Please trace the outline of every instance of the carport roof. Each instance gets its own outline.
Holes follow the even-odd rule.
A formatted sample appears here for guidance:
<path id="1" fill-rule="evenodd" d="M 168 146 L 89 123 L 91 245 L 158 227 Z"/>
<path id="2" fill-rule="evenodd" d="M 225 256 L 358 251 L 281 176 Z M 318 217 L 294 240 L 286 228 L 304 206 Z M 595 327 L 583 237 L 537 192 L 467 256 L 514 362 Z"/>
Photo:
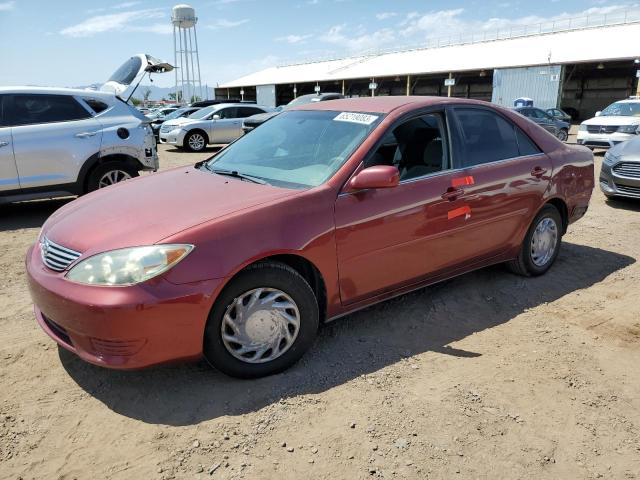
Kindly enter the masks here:
<path id="1" fill-rule="evenodd" d="M 331 81 L 346 79 L 369 78 L 412 74 L 432 74 L 502 68 L 556 64 L 564 64 L 629 59 L 638 57 L 637 42 L 631 40 L 640 38 L 640 22 L 620 25 L 607 26 L 475 43 L 434 48 L 426 48 L 302 64 L 272 67 L 220 85 L 221 88 L 228 88 L 263 85 Z"/>

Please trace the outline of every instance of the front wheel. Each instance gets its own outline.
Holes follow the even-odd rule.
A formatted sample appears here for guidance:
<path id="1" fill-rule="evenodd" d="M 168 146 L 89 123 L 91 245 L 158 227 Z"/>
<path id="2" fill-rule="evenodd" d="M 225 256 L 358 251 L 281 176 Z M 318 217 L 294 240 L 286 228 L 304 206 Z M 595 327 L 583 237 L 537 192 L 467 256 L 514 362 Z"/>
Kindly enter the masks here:
<path id="1" fill-rule="evenodd" d="M 319 312 L 317 300 L 310 286 L 303 277 L 287 265 L 275 262 L 266 262 L 254 265 L 239 273 L 224 290 L 212 308 L 205 330 L 203 350 L 206 360 L 214 367 L 231 376 L 242 378 L 257 378 L 277 373 L 288 368 L 296 362 L 312 344 L 317 333 L 319 322 Z"/>
<path id="2" fill-rule="evenodd" d="M 558 131 L 557 136 L 558 139 L 563 142 L 566 142 L 568 138 L 568 130 L 564 129 L 562 129 Z"/>
<path id="3" fill-rule="evenodd" d="M 207 139 L 205 134 L 199 131 L 195 131 L 187 134 L 184 139 L 184 147 L 189 151 L 194 152 L 198 152 L 203 151 L 206 147 L 207 143 Z"/>
<path id="4" fill-rule="evenodd" d="M 525 276 L 538 276 L 544 274 L 553 264 L 559 252 L 562 234 L 562 220 L 558 211 L 553 205 L 547 204 L 542 209 L 535 217 L 526 235 L 517 258 L 511 261 L 507 265 L 512 272 Z"/>

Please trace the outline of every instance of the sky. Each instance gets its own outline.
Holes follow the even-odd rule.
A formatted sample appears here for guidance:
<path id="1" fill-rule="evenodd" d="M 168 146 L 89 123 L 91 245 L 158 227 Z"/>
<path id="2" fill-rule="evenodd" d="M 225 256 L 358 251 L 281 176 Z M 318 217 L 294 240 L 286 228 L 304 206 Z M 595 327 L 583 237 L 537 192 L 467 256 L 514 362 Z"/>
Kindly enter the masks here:
<path id="1" fill-rule="evenodd" d="M 196 9 L 202 81 L 210 87 L 268 67 L 295 61 L 316 59 L 406 45 L 418 45 L 428 39 L 462 33 L 489 31 L 516 25 L 527 25 L 554 19 L 619 12 L 625 9 L 640 9 L 640 3 L 621 0 L 539 0 L 535 1 L 507 0 L 487 1 L 463 0 L 195 0 L 189 3 Z M 171 7 L 180 1 L 146 0 L 115 1 L 93 0 L 0 0 L 0 44 L 2 48 L 2 62 L 0 68 L 0 85 L 78 86 L 104 82 L 130 56 L 137 53 L 146 53 L 173 63 L 173 43 L 170 19 Z M 172 86 L 173 74 L 155 75 L 154 84 L 161 87 Z"/>

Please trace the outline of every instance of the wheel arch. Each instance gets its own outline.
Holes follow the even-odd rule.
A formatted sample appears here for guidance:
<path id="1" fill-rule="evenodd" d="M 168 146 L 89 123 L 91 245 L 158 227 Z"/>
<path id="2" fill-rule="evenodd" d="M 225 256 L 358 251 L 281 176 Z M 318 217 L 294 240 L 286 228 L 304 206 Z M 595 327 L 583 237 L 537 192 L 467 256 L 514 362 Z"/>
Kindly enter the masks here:
<path id="1" fill-rule="evenodd" d="M 83 165 L 80 172 L 78 180 L 79 189 L 83 194 L 88 192 L 88 182 L 91 174 L 98 166 L 111 161 L 121 162 L 139 171 L 143 170 L 143 165 L 139 160 L 129 155 L 122 153 L 115 153 L 102 156 L 98 153 L 91 156 Z"/>
<path id="2" fill-rule="evenodd" d="M 228 278 L 223 289 L 240 273 L 257 264 L 272 262 L 276 262 L 284 264 L 290 267 L 303 277 L 309 284 L 317 300 L 319 309 L 319 317 L 321 322 L 326 319 L 327 309 L 327 295 L 326 284 L 323 275 L 315 264 L 305 257 L 297 253 L 290 253 L 288 252 L 269 255 L 253 260 L 234 271 Z"/>
<path id="3" fill-rule="evenodd" d="M 193 133 L 199 133 L 203 135 L 204 137 L 206 142 L 205 147 L 210 144 L 210 139 L 208 134 L 203 128 L 197 127 L 196 128 L 190 129 L 185 135 L 185 141 L 187 137 Z"/>
<path id="4" fill-rule="evenodd" d="M 536 214 L 547 204 L 554 206 L 559 212 L 561 217 L 562 223 L 562 233 L 563 235 L 567 232 L 569 220 L 568 207 L 566 203 L 563 199 L 558 197 L 547 199 L 544 205 L 540 208 Z"/>

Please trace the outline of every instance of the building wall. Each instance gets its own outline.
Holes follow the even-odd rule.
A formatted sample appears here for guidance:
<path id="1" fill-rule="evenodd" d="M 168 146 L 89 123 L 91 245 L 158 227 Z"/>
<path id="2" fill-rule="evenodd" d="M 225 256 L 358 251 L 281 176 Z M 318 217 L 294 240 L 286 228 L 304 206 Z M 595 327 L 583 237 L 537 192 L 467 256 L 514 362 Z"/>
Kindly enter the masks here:
<path id="1" fill-rule="evenodd" d="M 276 107 L 276 89 L 275 85 L 257 85 L 256 88 L 256 98 L 257 104 L 269 107 Z"/>
<path id="2" fill-rule="evenodd" d="M 528 67 L 504 69 L 495 69 L 493 76 L 493 83 L 492 102 L 501 106 L 510 107 L 514 106 L 515 99 L 523 97 L 534 99 L 534 106 L 545 109 L 556 107 L 558 103 L 561 74 L 561 66 L 553 65 L 549 66 Z"/>

